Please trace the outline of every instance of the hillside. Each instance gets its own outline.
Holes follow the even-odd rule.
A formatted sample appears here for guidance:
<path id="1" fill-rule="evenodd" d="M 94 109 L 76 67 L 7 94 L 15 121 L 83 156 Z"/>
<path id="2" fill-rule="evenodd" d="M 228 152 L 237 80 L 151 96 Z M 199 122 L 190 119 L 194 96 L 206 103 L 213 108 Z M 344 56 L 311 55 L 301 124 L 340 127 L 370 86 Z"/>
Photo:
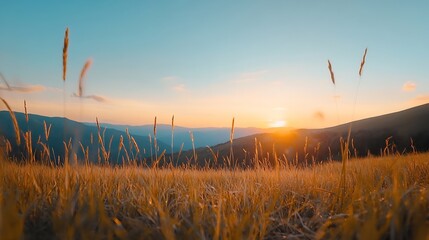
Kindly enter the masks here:
<path id="1" fill-rule="evenodd" d="M 63 142 L 71 140 L 71 153 L 76 153 L 79 160 L 85 159 L 80 143 L 85 149 L 88 148 L 88 159 L 93 162 L 104 161 L 98 138 L 99 129 L 95 126 L 88 126 L 84 124 L 64 118 L 40 116 L 40 115 L 29 114 L 29 120 L 27 125 L 24 113 L 15 113 L 21 131 L 22 139 L 25 132 L 29 129 L 32 134 L 32 146 L 39 154 L 42 150 L 42 143 L 49 147 L 51 156 L 51 160 L 55 160 L 57 156 L 64 156 L 65 148 Z M 129 158 L 133 159 L 142 160 L 145 158 L 150 158 L 151 146 L 153 149 L 153 138 L 152 145 L 148 136 L 131 136 L 135 141 L 139 148 L 139 155 L 133 144 L 129 140 L 125 132 L 113 129 L 109 129 L 101 127 L 100 131 L 107 153 L 110 149 L 109 163 L 120 163 L 124 160 L 128 159 L 124 150 L 119 151 L 119 144 L 121 136 L 123 137 L 123 143 L 128 152 Z M 7 111 L 0 111 L 0 136 L 4 137 L 10 141 L 13 150 L 12 155 L 18 158 L 25 157 L 26 151 L 24 142 L 19 146 L 16 145 L 15 134 L 12 121 Z M 165 149 L 168 154 L 171 150 L 170 146 L 161 141 L 157 141 L 160 153 Z M 51 126 L 48 139 L 46 139 L 45 134 L 44 122 L 46 122 L 47 127 Z M 37 154 L 35 158 L 41 158 Z"/>
<path id="2" fill-rule="evenodd" d="M 233 143 L 233 155 L 239 165 L 254 165 L 253 159 L 258 157 L 259 161 L 267 160 L 273 162 L 274 151 L 279 158 L 286 158 L 290 162 L 298 162 L 302 164 L 310 164 L 314 161 L 322 162 L 341 159 L 340 152 L 340 138 L 346 139 L 350 123 L 322 129 L 302 129 L 259 134 L 241 138 L 235 139 Z M 357 157 L 361 157 L 369 155 L 379 155 L 391 153 L 402 153 L 415 151 L 423 152 L 429 150 L 429 103 L 402 111 L 352 122 L 352 136 L 353 144 L 350 148 L 350 155 Z M 199 162 L 202 166 L 207 162 L 213 163 L 216 157 L 218 163 L 223 163 L 223 160 L 230 156 L 230 142 L 211 147 L 216 156 L 207 148 L 200 148 L 195 151 Z M 193 158 L 193 152 L 189 151 L 181 154 L 179 162 L 185 163 Z M 386 141 L 389 137 L 388 144 L 386 149 Z M 258 148 L 255 152 L 255 142 Z"/>
<path id="3" fill-rule="evenodd" d="M 340 159 L 340 138 L 346 138 L 350 123 L 322 129 L 292 129 L 261 133 L 234 139 L 233 148 L 234 165 L 252 166 L 255 158 L 260 161 L 273 162 L 274 154 L 278 157 L 295 163 L 308 164 Z M 370 155 L 379 155 L 398 152 L 425 151 L 429 150 L 429 103 L 416 107 L 398 112 L 352 122 L 352 132 L 351 137 L 353 141 L 350 151 L 352 156 L 359 157 Z M 49 147 L 51 156 L 64 156 L 64 139 L 71 140 L 71 152 L 77 154 L 78 159 L 84 159 L 83 150 L 88 151 L 87 158 L 93 162 L 100 162 L 104 161 L 98 138 L 98 128 L 93 124 L 84 124 L 67 119 L 55 117 L 48 117 L 30 114 L 28 125 L 24 113 L 15 113 L 23 136 L 29 128 L 32 133 L 32 145 L 36 152 L 41 152 L 43 143 Z M 223 165 L 225 159 L 231 155 L 229 139 L 230 128 L 209 128 L 193 129 L 181 127 L 175 127 L 174 137 L 174 163 L 196 163 L 204 166 L 207 161 L 211 165 Z M 153 130 L 153 126 L 131 126 L 102 124 L 100 134 L 103 138 L 105 149 L 110 150 L 109 163 L 120 163 L 129 159 L 143 161 L 149 164 L 154 160 L 155 154 L 153 137 L 149 137 Z M 26 157 L 25 143 L 17 147 L 15 141 L 15 135 L 11 119 L 8 112 L 0 111 L 0 136 L 4 137 L 11 142 L 14 156 L 18 158 Z M 157 155 L 165 151 L 168 156 L 166 160 L 170 160 L 171 146 L 171 127 L 167 125 L 157 125 L 157 144 L 159 148 Z M 247 129 L 236 129 L 235 136 L 239 136 L 261 131 L 263 129 L 249 128 Z M 195 159 L 188 131 L 193 131 L 196 146 Z M 135 141 L 139 149 L 138 155 L 136 146 L 129 140 L 124 129 L 129 129 L 131 136 Z M 49 138 L 45 139 L 44 122 L 51 127 Z M 123 139 L 124 148 L 118 149 L 121 135 Z M 186 145 L 191 144 L 191 151 L 187 145 L 179 154 L 182 143 Z M 389 140 L 386 149 L 386 138 Z M 212 142 L 211 149 L 207 147 Z M 218 144 L 221 139 L 224 143 Z M 274 131 L 268 129 L 264 131 Z"/>

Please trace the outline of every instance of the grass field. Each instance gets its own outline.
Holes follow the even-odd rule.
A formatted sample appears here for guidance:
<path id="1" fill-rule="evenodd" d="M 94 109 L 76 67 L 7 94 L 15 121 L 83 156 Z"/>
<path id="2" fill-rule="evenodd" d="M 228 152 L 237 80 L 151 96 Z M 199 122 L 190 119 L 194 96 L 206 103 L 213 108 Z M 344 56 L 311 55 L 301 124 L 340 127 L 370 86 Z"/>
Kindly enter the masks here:
<path id="1" fill-rule="evenodd" d="M 4 239 L 186 239 L 351 239 L 423 239 L 429 237 L 429 154 L 412 154 L 405 156 L 393 155 L 380 158 L 353 159 L 348 162 L 344 189 L 339 189 L 342 169 L 341 163 L 328 163 L 307 168 L 295 168 L 267 170 L 197 170 L 176 168 L 166 169 L 144 169 L 136 166 L 122 167 L 82 166 L 52 167 L 33 164 L 18 164 L 5 160 L 1 161 L 1 201 L 0 236 Z"/>

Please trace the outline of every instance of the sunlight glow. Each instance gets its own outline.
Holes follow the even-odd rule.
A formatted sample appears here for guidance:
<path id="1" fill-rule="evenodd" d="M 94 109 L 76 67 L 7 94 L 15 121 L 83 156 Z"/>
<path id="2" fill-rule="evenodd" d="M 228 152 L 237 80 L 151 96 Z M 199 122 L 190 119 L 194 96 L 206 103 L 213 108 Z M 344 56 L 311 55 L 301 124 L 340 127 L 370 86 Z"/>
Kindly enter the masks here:
<path id="1" fill-rule="evenodd" d="M 278 121 L 274 121 L 269 124 L 270 127 L 274 128 L 278 128 L 287 126 L 287 122 L 284 120 L 276 120 Z"/>

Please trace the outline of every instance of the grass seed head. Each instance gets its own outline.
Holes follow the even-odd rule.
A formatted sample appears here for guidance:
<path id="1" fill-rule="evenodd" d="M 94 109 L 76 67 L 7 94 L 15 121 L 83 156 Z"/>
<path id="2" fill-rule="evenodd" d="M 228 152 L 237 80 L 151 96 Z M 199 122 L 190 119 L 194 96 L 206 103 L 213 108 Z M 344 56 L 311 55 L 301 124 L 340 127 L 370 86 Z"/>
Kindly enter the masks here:
<path id="1" fill-rule="evenodd" d="M 24 99 L 24 104 L 25 116 L 27 124 L 28 124 L 29 120 L 27 109 L 26 99 L 25 101 Z"/>
<path id="2" fill-rule="evenodd" d="M 83 95 L 83 88 L 84 86 L 83 81 L 88 71 L 92 64 L 92 59 L 88 59 L 84 65 L 81 72 L 79 80 L 79 88 L 78 97 L 82 97 Z"/>
<path id="3" fill-rule="evenodd" d="M 362 74 L 363 69 L 366 59 L 367 51 L 367 47 L 364 52 L 364 53 L 360 66 L 359 72 L 359 76 L 363 75 Z"/>
<path id="4" fill-rule="evenodd" d="M 69 39 L 68 35 L 69 31 L 69 29 L 67 26 L 65 33 L 64 39 L 63 52 L 63 81 L 67 80 L 66 79 L 67 65 L 68 49 Z"/>
<path id="5" fill-rule="evenodd" d="M 335 79 L 334 72 L 333 72 L 331 63 L 328 59 L 328 68 L 330 73 L 331 79 L 333 84 L 335 85 Z"/>
<path id="6" fill-rule="evenodd" d="M 20 145 L 21 141 L 20 135 L 20 131 L 18 123 L 16 117 L 14 113 L 9 105 L 6 100 L 0 97 L 0 100 L 4 103 L 8 110 L 12 120 L 14 128 L 16 139 L 17 144 Z"/>

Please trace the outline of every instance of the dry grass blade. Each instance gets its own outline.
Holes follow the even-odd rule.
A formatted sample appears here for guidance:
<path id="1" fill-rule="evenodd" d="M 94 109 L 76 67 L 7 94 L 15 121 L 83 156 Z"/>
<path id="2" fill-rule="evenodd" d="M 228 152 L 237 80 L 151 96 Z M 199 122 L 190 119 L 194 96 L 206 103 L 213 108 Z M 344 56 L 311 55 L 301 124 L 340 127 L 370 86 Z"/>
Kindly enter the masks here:
<path id="1" fill-rule="evenodd" d="M 173 114 L 171 121 L 171 160 L 173 163 L 174 159 L 174 116 Z"/>
<path id="2" fill-rule="evenodd" d="M 364 52 L 364 53 L 360 66 L 359 72 L 359 76 L 363 75 L 362 74 L 362 71 L 365 63 L 367 52 L 367 47 Z"/>
<path id="3" fill-rule="evenodd" d="M 335 79 L 334 72 L 333 72 L 331 63 L 328 59 L 328 68 L 330 73 L 331 79 L 334 85 L 335 85 Z"/>
<path id="4" fill-rule="evenodd" d="M 233 142 L 234 134 L 234 128 L 235 118 L 233 118 L 232 121 L 232 125 L 230 133 L 230 142 L 232 143 Z"/>
<path id="5" fill-rule="evenodd" d="M 192 145 L 193 155 L 194 161 L 197 162 L 197 156 L 195 148 L 195 144 L 193 132 L 191 131 L 189 131 L 190 136 Z"/>
<path id="6" fill-rule="evenodd" d="M 96 125 L 99 132 L 100 130 L 100 125 L 98 119 L 98 117 L 96 117 Z"/>
<path id="7" fill-rule="evenodd" d="M 87 72 L 91 66 L 92 64 L 92 59 L 88 59 L 84 65 L 81 72 L 79 80 L 79 88 L 78 97 L 82 97 L 83 95 L 83 81 L 85 77 Z"/>
<path id="8" fill-rule="evenodd" d="M 67 66 L 68 48 L 69 39 L 68 36 L 69 29 L 67 28 L 66 28 L 64 40 L 63 53 L 63 81 L 67 80 L 66 79 Z"/>
<path id="9" fill-rule="evenodd" d="M 1 101 L 4 103 L 8 110 L 12 120 L 14 127 L 14 129 L 16 137 L 16 141 L 19 146 L 21 142 L 20 134 L 20 131 L 18 123 L 16 117 L 14 113 L 9 105 L 6 100 L 0 97 Z"/>
<path id="10" fill-rule="evenodd" d="M 157 119 L 156 115 L 154 119 L 154 123 L 153 132 L 155 137 L 156 137 L 157 123 Z"/>
<path id="11" fill-rule="evenodd" d="M 44 128 L 45 140 L 48 141 L 50 133 L 50 131 L 52 126 L 50 123 L 48 128 L 45 120 L 44 122 Z"/>
<path id="12" fill-rule="evenodd" d="M 24 99 L 24 104 L 25 116 L 27 124 L 28 124 L 29 120 L 27 109 L 26 99 L 25 101 Z"/>

